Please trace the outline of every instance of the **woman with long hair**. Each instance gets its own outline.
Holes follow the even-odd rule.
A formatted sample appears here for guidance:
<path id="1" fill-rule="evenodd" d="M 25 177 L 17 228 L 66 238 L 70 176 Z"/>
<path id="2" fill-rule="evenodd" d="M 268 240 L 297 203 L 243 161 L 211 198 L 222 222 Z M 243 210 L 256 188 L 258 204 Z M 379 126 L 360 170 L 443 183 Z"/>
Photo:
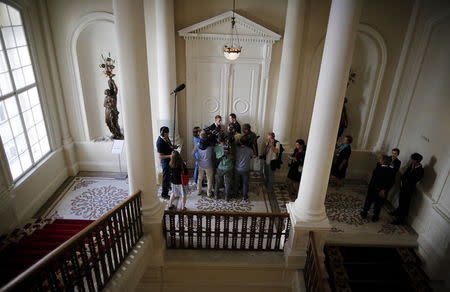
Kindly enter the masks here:
<path id="1" fill-rule="evenodd" d="M 305 156 L 306 146 L 304 140 L 299 139 L 296 141 L 295 148 L 293 154 L 289 156 L 289 168 L 288 177 L 290 184 L 290 191 L 292 195 L 296 195 L 298 191 L 299 183 L 300 182 L 302 173 Z"/>
<path id="2" fill-rule="evenodd" d="M 169 204 L 169 210 L 175 209 L 177 207 L 173 203 L 174 199 L 182 197 L 182 201 L 181 208 L 182 210 L 186 210 L 186 206 L 185 208 L 187 198 L 186 195 L 186 191 L 183 184 L 183 176 L 188 176 L 188 171 L 186 165 L 183 161 L 178 151 L 173 151 L 171 157 L 169 165 L 171 171 L 172 193 L 170 197 Z"/>

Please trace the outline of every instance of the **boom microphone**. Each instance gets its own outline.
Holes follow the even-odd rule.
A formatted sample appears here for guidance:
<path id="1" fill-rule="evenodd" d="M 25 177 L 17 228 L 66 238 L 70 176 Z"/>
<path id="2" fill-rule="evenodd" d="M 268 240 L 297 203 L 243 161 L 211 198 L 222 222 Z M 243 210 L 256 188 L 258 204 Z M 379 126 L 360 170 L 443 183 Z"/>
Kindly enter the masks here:
<path id="1" fill-rule="evenodd" d="M 181 91 L 186 88 L 185 84 L 182 84 L 180 85 L 173 90 L 173 91 L 169 94 L 172 95 L 179 92 L 180 91 Z"/>

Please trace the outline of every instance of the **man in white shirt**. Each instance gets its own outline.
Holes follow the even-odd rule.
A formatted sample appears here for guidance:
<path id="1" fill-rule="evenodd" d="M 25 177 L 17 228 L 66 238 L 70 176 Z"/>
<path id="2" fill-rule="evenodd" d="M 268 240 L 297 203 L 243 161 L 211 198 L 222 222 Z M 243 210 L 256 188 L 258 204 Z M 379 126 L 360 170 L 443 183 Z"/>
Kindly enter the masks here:
<path id="1" fill-rule="evenodd" d="M 280 143 L 275 138 L 275 134 L 272 132 L 267 135 L 267 142 L 265 145 L 263 158 L 265 159 L 264 168 L 264 179 L 266 187 L 269 192 L 273 191 L 274 173 L 275 169 L 277 168 L 275 163 L 278 158 L 278 154 L 280 151 Z"/>

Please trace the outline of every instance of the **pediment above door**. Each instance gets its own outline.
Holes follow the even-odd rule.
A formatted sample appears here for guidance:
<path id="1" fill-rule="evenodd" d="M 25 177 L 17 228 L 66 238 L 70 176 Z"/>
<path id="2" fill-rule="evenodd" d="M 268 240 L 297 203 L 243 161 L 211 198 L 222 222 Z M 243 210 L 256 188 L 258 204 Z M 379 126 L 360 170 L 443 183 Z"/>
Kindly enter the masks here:
<path id="1" fill-rule="evenodd" d="M 178 31 L 179 35 L 187 39 L 203 39 L 226 40 L 231 38 L 231 19 L 233 15 L 233 11 L 229 11 L 214 17 L 188 27 Z M 273 43 L 277 41 L 282 37 L 278 34 L 244 17 L 236 13 L 234 13 L 239 40 L 243 42 L 262 42 Z"/>

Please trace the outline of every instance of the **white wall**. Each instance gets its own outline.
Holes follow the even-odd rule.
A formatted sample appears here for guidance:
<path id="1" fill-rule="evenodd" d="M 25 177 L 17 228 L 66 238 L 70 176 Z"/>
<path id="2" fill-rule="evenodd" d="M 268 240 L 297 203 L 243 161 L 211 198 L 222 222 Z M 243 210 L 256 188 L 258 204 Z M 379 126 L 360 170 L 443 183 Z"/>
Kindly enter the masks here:
<path id="1" fill-rule="evenodd" d="M 393 119 L 386 144 L 391 147 L 398 146 L 401 151 L 401 159 L 405 167 L 412 152 L 420 152 L 424 157 L 423 163 L 425 172 L 423 180 L 418 184 L 418 191 L 413 197 L 413 201 L 410 211 L 410 222 L 419 235 L 420 252 L 427 261 L 426 269 L 432 278 L 446 280 L 450 279 L 449 269 L 443 269 L 450 266 L 450 126 L 450 84 L 448 78 L 450 74 L 450 4 L 445 1 L 419 1 L 419 13 L 413 27 L 414 31 L 400 84 L 399 91 L 394 109 Z"/>
<path id="2" fill-rule="evenodd" d="M 104 92 L 108 87 L 107 82 L 107 78 L 101 71 L 98 65 L 102 62 L 101 55 L 107 56 L 110 52 L 112 58 L 117 59 L 116 38 L 114 24 L 108 21 L 93 21 L 80 33 L 76 45 L 76 55 L 79 67 L 79 74 L 82 87 L 82 96 L 84 104 L 89 133 L 89 139 L 93 140 L 100 137 L 112 135 L 105 122 L 104 109 Z M 119 89 L 118 109 L 121 113 L 122 96 Z M 116 66 L 114 73 L 120 77 L 120 66 Z M 122 116 L 123 115 L 119 114 L 119 125 L 123 128 Z M 117 85 L 120 85 L 118 80 L 116 80 Z"/>

